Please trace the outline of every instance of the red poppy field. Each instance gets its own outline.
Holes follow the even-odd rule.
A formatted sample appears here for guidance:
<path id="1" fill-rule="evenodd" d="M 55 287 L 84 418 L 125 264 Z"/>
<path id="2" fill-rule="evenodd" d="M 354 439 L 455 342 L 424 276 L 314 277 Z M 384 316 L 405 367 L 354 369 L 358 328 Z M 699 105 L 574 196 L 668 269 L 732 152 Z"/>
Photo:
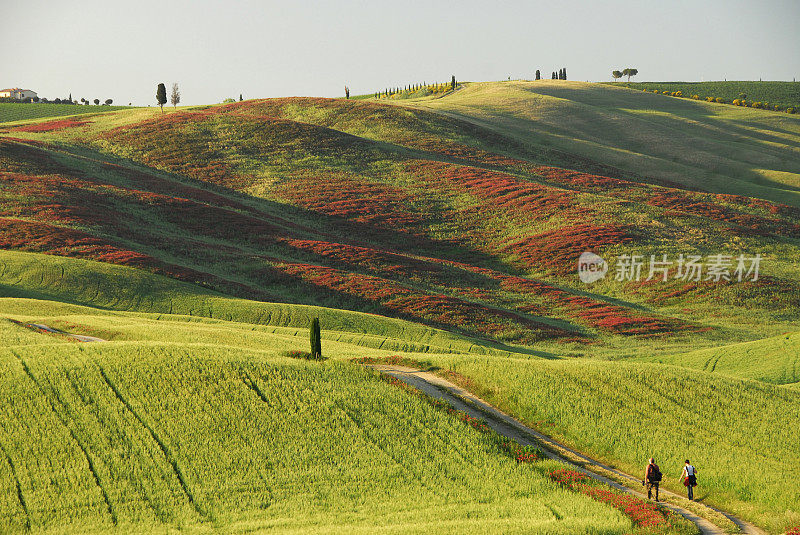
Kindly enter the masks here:
<path id="1" fill-rule="evenodd" d="M 276 299 L 373 311 L 514 344 L 598 342 L 608 336 L 644 339 L 703 335 L 715 331 L 698 317 L 676 317 L 658 307 L 692 296 L 709 302 L 720 296 L 733 306 L 755 290 L 753 285 L 621 285 L 636 304 L 609 299 L 575 283 L 576 259 L 583 251 L 616 254 L 628 248 L 641 252 L 672 233 L 682 241 L 696 218 L 708 220 L 710 230 L 685 243 L 694 250 L 726 236 L 791 238 L 798 233 L 798 211 L 790 207 L 744 197 L 718 196 L 639 184 L 623 178 L 592 173 L 605 167 L 577 158 L 578 171 L 540 164 L 531 152 L 496 133 L 426 113 L 371 104 L 318 99 L 279 99 L 244 102 L 162 115 L 100 133 L 105 151 L 120 146 L 139 166 L 108 161 L 100 152 L 78 160 L 34 140 L 5 140 L 0 145 L 0 172 L 6 200 L 2 207 L 4 247 L 84 257 L 152 269 L 181 274 L 182 279 L 213 281 L 219 289 L 250 295 L 269 295 Z M 71 119 L 13 128 L 14 136 L 44 132 L 70 136 Z M 790 296 L 799 294 L 796 283 L 767 275 L 757 290 L 766 297 L 774 290 Z"/>

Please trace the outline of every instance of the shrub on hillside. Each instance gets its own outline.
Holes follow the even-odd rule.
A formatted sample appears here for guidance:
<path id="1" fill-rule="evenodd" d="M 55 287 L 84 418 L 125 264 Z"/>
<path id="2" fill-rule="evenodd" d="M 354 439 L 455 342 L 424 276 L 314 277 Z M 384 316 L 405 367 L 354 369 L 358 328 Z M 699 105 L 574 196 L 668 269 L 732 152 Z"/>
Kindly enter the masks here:
<path id="1" fill-rule="evenodd" d="M 690 97 L 695 100 L 699 100 L 700 99 L 699 95 L 695 94 Z"/>
<path id="2" fill-rule="evenodd" d="M 727 103 L 726 100 L 720 97 L 717 97 L 715 100 L 715 102 L 720 103 Z"/>
<path id="3" fill-rule="evenodd" d="M 786 111 L 787 113 L 794 114 L 796 112 L 795 108 L 791 107 L 788 107 Z"/>
<path id="4" fill-rule="evenodd" d="M 740 106 L 741 105 L 741 101 L 738 99 L 734 99 L 732 102 L 732 104 L 736 106 Z"/>

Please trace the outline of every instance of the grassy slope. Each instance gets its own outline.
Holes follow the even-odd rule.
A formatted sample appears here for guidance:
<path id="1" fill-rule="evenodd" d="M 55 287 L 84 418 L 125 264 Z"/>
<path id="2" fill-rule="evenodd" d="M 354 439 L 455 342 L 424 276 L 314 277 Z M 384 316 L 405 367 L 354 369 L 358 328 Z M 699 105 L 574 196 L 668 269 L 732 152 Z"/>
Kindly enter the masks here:
<path id="1" fill-rule="evenodd" d="M 740 380 L 656 364 L 630 364 L 579 359 L 544 360 L 521 354 L 511 359 L 498 352 L 487 360 L 474 353 L 450 353 L 460 345 L 425 345 L 426 354 L 418 353 L 418 345 L 374 334 L 366 339 L 347 332 L 350 327 L 326 324 L 323 333 L 326 355 L 335 358 L 362 356 L 383 357 L 397 354 L 472 378 L 466 386 L 537 428 L 559 437 L 581 449 L 636 473 L 640 460 L 654 454 L 664 462 L 689 455 L 704 471 L 703 485 L 708 501 L 742 514 L 760 524 L 775 529 L 799 520 L 789 511 L 800 489 L 785 482 L 783 459 L 797 454 L 795 442 L 775 429 L 789 433 L 800 414 L 800 398 L 790 391 Z M 229 309 L 219 297 L 213 308 L 222 319 L 111 311 L 21 298 L 0 299 L 0 315 L 21 322 L 44 323 L 67 331 L 101 337 L 130 350 L 140 344 L 165 357 L 176 352 L 233 352 L 261 350 L 273 355 L 307 348 L 307 329 L 253 324 L 249 310 L 275 306 L 233 299 Z M 133 308 L 127 298 L 143 285 L 131 269 L 72 259 L 49 258 L 25 253 L 4 253 L 4 281 L 16 281 L 18 294 L 53 299 L 73 295 L 125 309 L 164 311 L 160 302 L 143 299 Z M 48 350 L 42 340 L 53 339 L 5 322 L 3 340 L 20 356 Z M 194 302 L 203 296 L 196 293 L 181 294 L 192 287 L 151 275 L 143 283 L 174 302 Z M 73 283 L 79 272 L 100 283 L 77 292 L 81 282 Z M 282 314 L 283 319 L 305 317 L 305 311 L 295 305 Z M 104 294 L 105 280 L 118 280 L 113 293 Z M 379 322 L 359 324 L 364 329 L 381 333 Z M 684 431 L 687 424 L 695 430 L 689 438 Z M 668 483 L 675 488 L 674 473 Z M 47 273 L 62 273 L 61 279 Z"/>
<path id="2" fill-rule="evenodd" d="M 229 325 L 226 339 L 219 323 L 175 317 L 141 318 L 129 313 L 119 323 L 130 340 L 82 345 L 47 335 L 33 334 L 50 343 L 28 344 L 32 332 L 7 322 L 0 323 L 0 339 L 25 341 L 0 350 L 0 398 L 16 400 L 1 406 L 0 531 L 165 532 L 176 528 L 191 532 L 248 532 L 266 529 L 276 532 L 470 532 L 539 532 L 543 533 L 628 532 L 631 523 L 614 510 L 559 488 L 545 476 L 551 465 L 520 466 L 489 439 L 443 412 L 377 379 L 374 374 L 352 365 L 333 362 L 309 363 L 279 356 L 282 348 L 297 347 L 304 339 Z M 24 311 L 19 300 L 0 299 L 0 316 L 47 322 L 93 333 L 110 316 L 87 308 L 64 317 L 60 304 L 40 302 Z M 326 343 L 328 355 L 349 355 L 356 347 L 334 342 Z M 182 340 L 153 342 L 158 338 Z"/>
<path id="3" fill-rule="evenodd" d="M 492 128 L 502 125 L 509 137 L 423 112 L 320 99 L 264 101 L 217 108 L 194 114 L 160 116 L 140 111 L 106 115 L 79 129 L 30 136 L 91 159 L 78 158 L 48 149 L 34 153 L 14 146 L 5 156 L 6 198 L 13 202 L 16 217 L 86 231 L 103 244 L 26 238 L 13 247 L 119 262 L 120 257 L 137 259 L 132 265 L 234 293 L 261 288 L 288 300 L 323 295 L 323 287 L 336 293 L 325 302 L 364 310 L 364 302 L 342 301 L 342 293 L 354 297 L 352 284 L 329 285 L 331 272 L 311 279 L 307 269 L 290 282 L 263 268 L 303 262 L 373 276 L 381 289 L 398 282 L 439 294 L 461 295 L 468 289 L 471 301 L 521 311 L 554 324 L 600 333 L 596 344 L 539 342 L 534 347 L 552 353 L 631 355 L 761 337 L 796 328 L 794 293 L 796 238 L 782 234 L 797 218 L 779 205 L 755 206 L 737 199 L 691 196 L 728 215 L 686 215 L 652 204 L 668 191 L 579 173 L 571 174 L 543 166 L 551 156 L 583 169 L 603 166 L 541 148 L 539 134 L 523 134 L 531 101 L 570 109 L 570 102 L 531 94 L 530 85 L 495 84 L 468 106 Z M 715 327 L 710 331 L 655 338 L 625 338 L 595 330 L 597 325 L 573 314 L 533 280 L 507 278 L 518 273 L 566 287 L 570 296 L 578 297 L 573 277 L 557 273 L 534 257 L 527 265 L 496 246 L 504 240 L 525 238 L 552 231 L 545 242 L 558 242 L 576 220 L 599 224 L 610 221 L 629 224 L 658 241 L 634 243 L 642 252 L 678 242 L 692 250 L 766 250 L 772 260 L 769 283 L 751 287 L 697 285 L 670 299 L 651 286 L 605 284 L 592 288 L 591 300 L 616 297 L 628 313 L 665 314 Z M 639 416 L 633 399 L 644 399 L 666 411 L 649 389 L 630 379 L 630 368 L 563 360 L 565 399 L 586 400 L 580 415 L 592 414 L 605 403 L 602 397 L 587 396 L 580 386 L 626 383 L 634 390 L 619 412 L 627 423 Z M 746 496 L 759 477 L 749 470 L 740 485 L 730 483 L 730 465 L 713 479 L 714 499 L 773 527 L 794 518 L 784 505 L 796 488 L 773 489 L 760 496 Z M 497 360 L 497 373 L 471 368 L 474 356 L 451 360 L 516 415 L 545 408 L 521 402 L 543 372 L 538 360 L 519 377 L 511 373 L 519 361 Z M 4 289 L 10 295 L 75 300 L 71 286 L 60 287 L 58 274 L 40 280 L 28 266 L 27 289 L 20 290 L 18 276 L 11 276 Z M 638 462 L 640 444 L 614 426 L 604 428 L 609 442 L 619 433 L 619 446 L 595 453 L 633 465 Z M 520 207 L 480 190 L 476 176 L 492 185 L 513 176 L 512 194 L 531 184 L 545 191 L 526 192 Z M 568 439 L 584 433 L 590 423 L 554 409 L 553 419 Z M 150 330 L 144 327 L 127 330 L 107 317 L 92 328 L 130 341 Z M 174 173 L 168 174 L 141 167 L 116 168 L 101 161 L 118 156 Z M 753 130 L 743 142 L 753 150 L 787 154 L 785 147 L 764 145 Z M 678 452 L 683 430 L 669 427 L 662 440 L 670 456 Z M 238 217 L 243 213 L 280 228 L 278 242 L 252 240 L 274 231 Z M 793 389 L 759 390 L 769 412 Z M 731 212 L 740 223 L 745 215 L 758 215 L 755 235 L 728 223 Z M 735 451 L 754 438 L 727 434 L 718 447 Z M 318 247 L 310 254 L 303 239 L 337 245 L 338 256 Z M 467 262 L 440 274 L 426 268 L 443 260 Z M 669 372 L 665 388 L 680 390 L 684 372 Z M 496 87 L 505 111 L 484 110 Z M 709 384 L 735 392 L 740 384 L 720 377 Z M 83 282 L 78 295 L 91 304 L 95 287 Z M 187 213 L 202 224 L 184 227 L 185 219 L 170 218 L 172 212 Z M 78 279 L 92 277 L 93 265 L 84 263 L 76 272 Z M 713 416 L 707 436 L 722 430 L 722 416 Z M 53 190 L 30 191 L 29 184 L 46 184 L 55 175 Z M 708 408 L 686 404 L 686 414 L 696 418 Z M 224 220 L 236 233 L 218 234 L 214 224 Z M 770 445 L 769 457 L 785 454 L 784 443 Z M 214 327 L 204 337 L 235 340 Z M 493 171 L 489 174 L 456 165 L 463 162 Z M 751 428 L 764 422 L 736 413 Z M 469 98 L 471 85 L 448 99 Z M 570 197 L 566 207 L 554 201 L 563 191 Z M 198 200 L 190 210 L 174 198 Z M 225 308 L 222 317 L 237 318 L 238 311 Z M 540 259 L 556 254 L 559 248 L 541 251 Z M 372 184 L 353 196 L 354 184 Z M 561 91 L 572 85 L 538 85 Z M 19 219 L 9 223 L 13 231 L 24 227 Z M 104 221 L 101 213 L 115 213 L 115 221 Z M 291 331 L 275 329 L 275 335 L 292 336 Z M 129 125 L 107 136 L 110 127 Z M 677 160 L 685 147 L 673 146 Z M 112 307 L 115 297 L 100 293 Z M 101 215 L 81 210 L 100 207 Z M 586 370 L 594 370 L 586 381 L 580 379 Z M 726 397 L 723 409 L 736 404 Z M 528 108 L 518 97 L 528 95 Z M 616 110 L 617 117 L 634 117 Z M 147 261 L 130 253 L 147 254 Z"/>
<path id="4" fill-rule="evenodd" d="M 778 105 L 782 108 L 792 107 L 796 109 L 800 108 L 800 83 L 779 81 L 713 81 L 711 82 L 612 82 L 608 85 L 620 86 L 643 90 L 654 90 L 674 92 L 681 91 L 685 96 L 698 95 L 702 100 L 707 97 L 722 98 L 730 102 L 736 99 L 740 99 L 740 94 L 745 94 L 748 101 L 754 101 L 767 102 L 773 105 Z"/>
<path id="5" fill-rule="evenodd" d="M 320 317 L 326 337 L 366 346 L 379 347 L 389 350 L 485 352 L 503 354 L 501 350 L 492 345 L 406 321 L 350 311 L 300 305 L 260 302 L 234 298 L 165 277 L 122 266 L 83 260 L 0 250 L 0 297 L 8 297 L 56 301 L 119 311 L 128 311 L 195 316 L 255 325 L 264 325 L 305 329 L 313 317 Z"/>
<path id="6" fill-rule="evenodd" d="M 41 148 L 15 144 L 3 146 L 10 178 L 8 215 L 87 231 L 96 245 L 65 248 L 31 236 L 54 231 L 10 222 L 8 242 L 32 250 L 83 256 L 139 266 L 239 295 L 389 314 L 515 344 L 541 343 L 540 351 L 585 353 L 583 344 L 571 345 L 558 340 L 603 339 L 602 352 L 629 354 L 645 343 L 657 352 L 756 338 L 792 328 L 785 310 L 800 298 L 795 264 L 783 260 L 798 249 L 794 236 L 797 217 L 788 206 L 754 205 L 747 200 L 698 196 L 540 165 L 536 158 L 549 158 L 552 153 L 537 153 L 492 132 L 434 114 L 382 105 L 324 99 L 277 99 L 163 114 L 142 110 L 107 115 L 86 126 L 24 136 L 54 142 Z M 637 235 L 629 246 L 645 255 L 670 251 L 681 241 L 684 253 L 743 252 L 758 250 L 770 257 L 769 274 L 787 279 L 713 288 L 698 283 L 687 290 L 681 281 L 655 288 L 604 282 L 587 295 L 574 276 L 575 257 L 585 249 L 618 251 L 620 233 Z M 671 208 L 687 194 L 696 210 L 685 214 Z M 656 343 L 629 340 L 632 333 L 661 335 Z M 151 167 L 135 167 L 114 157 L 134 159 Z M 68 236 L 80 244 L 91 238 Z M 583 313 L 592 306 L 603 313 Z M 530 279 L 513 278 L 522 271 Z M 719 302 L 729 304 L 720 315 Z"/>
<path id="7" fill-rule="evenodd" d="M 664 357 L 646 359 L 652 361 L 700 369 L 714 373 L 746 378 L 777 384 L 788 384 L 800 382 L 800 333 L 788 333 L 779 336 L 751 342 L 723 346 Z"/>
<path id="8" fill-rule="evenodd" d="M 665 475 L 664 486 L 683 494 L 684 489 L 678 480 L 683 460 L 689 457 L 700 472 L 700 486 L 696 492 L 703 501 L 739 514 L 777 534 L 800 521 L 800 485 L 794 483 L 800 476 L 798 464 L 786 461 L 800 456 L 800 446 L 795 438 L 800 415 L 800 391 L 749 380 L 741 380 L 701 371 L 648 363 L 630 363 L 571 360 L 559 361 L 469 358 L 442 356 L 423 360 L 456 375 L 464 385 L 485 399 L 548 434 L 559 437 L 576 448 L 635 474 L 641 471 L 649 457 L 656 457 Z"/>
<path id="9" fill-rule="evenodd" d="M 23 104 L 13 103 L 0 103 L 0 123 L 8 123 L 38 119 L 67 116 L 110 112 L 129 108 L 122 106 L 89 106 L 61 104 L 27 103 Z"/>
<path id="10" fill-rule="evenodd" d="M 500 130 L 534 146 L 553 147 L 619 168 L 638 176 L 664 180 L 707 191 L 748 195 L 800 206 L 800 118 L 784 114 L 667 97 L 600 84 L 543 80 L 537 82 L 476 83 L 469 85 L 449 98 L 419 101 L 418 106 L 454 114 Z"/>

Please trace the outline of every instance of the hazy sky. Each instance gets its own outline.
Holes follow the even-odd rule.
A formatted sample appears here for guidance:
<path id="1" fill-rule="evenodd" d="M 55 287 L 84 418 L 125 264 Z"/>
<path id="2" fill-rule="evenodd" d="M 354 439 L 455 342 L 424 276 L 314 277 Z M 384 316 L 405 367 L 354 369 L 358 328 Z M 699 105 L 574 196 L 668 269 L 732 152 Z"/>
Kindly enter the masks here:
<path id="1" fill-rule="evenodd" d="M 485 1 L 345 0 L 317 2 L 292 1 L 173 1 L 126 0 L 79 1 L 0 0 L 0 34 L 4 45 L 0 60 L 0 87 L 27 87 L 46 97 L 113 98 L 116 103 L 153 104 L 157 82 L 179 82 L 185 104 L 213 103 L 242 93 L 246 98 L 297 95 L 340 96 L 346 83 L 354 95 L 414 82 L 444 81 L 454 74 L 461 80 L 490 80 L 532 77 L 538 67 L 546 76 L 564 65 L 571 80 L 608 80 L 613 68 L 638 67 L 640 80 L 800 79 L 800 0 L 639 1 Z"/>

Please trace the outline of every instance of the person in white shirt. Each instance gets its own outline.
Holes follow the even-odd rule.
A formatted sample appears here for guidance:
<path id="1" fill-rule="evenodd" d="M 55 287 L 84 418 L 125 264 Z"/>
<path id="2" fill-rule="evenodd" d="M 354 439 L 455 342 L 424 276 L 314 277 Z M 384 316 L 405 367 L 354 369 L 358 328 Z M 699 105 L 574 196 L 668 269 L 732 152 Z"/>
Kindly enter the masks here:
<path id="1" fill-rule="evenodd" d="M 697 484 L 697 480 L 696 475 L 697 471 L 695 467 L 691 465 L 688 459 L 685 462 L 681 476 L 681 480 L 686 487 L 687 487 L 688 497 L 689 500 L 693 500 L 693 489 Z"/>

